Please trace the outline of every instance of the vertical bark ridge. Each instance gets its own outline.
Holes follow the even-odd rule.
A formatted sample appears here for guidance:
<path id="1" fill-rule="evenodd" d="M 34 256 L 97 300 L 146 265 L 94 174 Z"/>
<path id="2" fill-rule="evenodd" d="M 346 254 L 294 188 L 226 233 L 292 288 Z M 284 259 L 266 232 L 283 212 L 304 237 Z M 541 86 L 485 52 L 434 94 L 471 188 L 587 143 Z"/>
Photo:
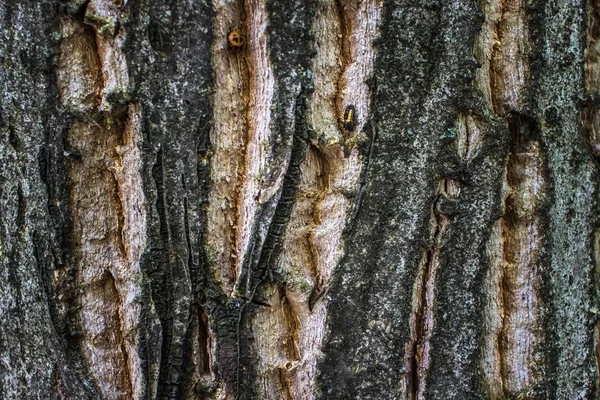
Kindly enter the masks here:
<path id="1" fill-rule="evenodd" d="M 59 85 L 63 105 L 77 111 L 66 138 L 68 147 L 69 206 L 73 223 L 71 258 L 76 278 L 75 290 L 80 292 L 78 302 L 81 308 L 76 318 L 81 329 L 80 349 L 103 396 L 112 399 L 138 397 L 143 393 L 141 363 L 137 352 L 140 306 L 136 303 L 142 290 L 139 284 L 141 277 L 139 262 L 146 241 L 145 228 L 144 197 L 138 168 L 140 157 L 137 146 L 139 139 L 139 120 L 134 106 L 127 106 L 128 77 L 121 46 L 124 40 L 124 33 L 106 28 L 104 17 L 114 24 L 119 12 L 110 6 L 106 10 L 96 1 L 83 3 L 75 15 L 62 17 L 61 28 L 63 37 L 59 62 Z"/>
<path id="2" fill-rule="evenodd" d="M 369 94 L 366 82 L 370 77 L 373 59 L 372 41 L 375 34 L 379 11 L 378 2 L 346 3 L 331 1 L 317 5 L 311 22 L 315 37 L 316 53 L 311 66 L 305 76 L 310 82 L 311 89 L 306 106 L 301 106 L 297 118 L 307 118 L 308 132 L 294 137 L 294 149 L 297 144 L 305 148 L 306 158 L 294 159 L 295 149 L 289 167 L 299 171 L 293 181 L 297 188 L 294 193 L 286 193 L 286 182 L 293 171 L 288 169 L 280 202 L 289 202 L 288 196 L 293 196 L 286 217 L 289 221 L 277 233 L 279 249 L 268 255 L 269 267 L 282 277 L 285 287 L 269 296 L 272 308 L 260 308 L 254 318 L 255 329 L 261 326 L 272 326 L 270 335 L 257 339 L 263 373 L 262 393 L 267 396 L 277 393 L 292 393 L 294 398 L 315 398 L 316 363 L 322 340 L 326 310 L 324 299 L 333 271 L 343 251 L 341 236 L 358 191 L 362 161 L 356 144 L 367 139 L 360 131 L 368 117 Z M 356 133 L 343 131 L 340 120 L 349 101 L 362 113 L 357 119 Z M 273 223 L 277 222 L 279 206 Z M 350 68 L 354 74 L 346 77 Z M 345 57 L 341 48 L 344 41 Z"/>
<path id="3" fill-rule="evenodd" d="M 540 122 L 540 139 L 547 179 L 548 193 L 548 211 L 543 212 L 546 236 L 542 256 L 546 266 L 545 292 L 549 294 L 547 328 L 550 347 L 547 369 L 550 395 L 558 398 L 597 397 L 596 382 L 598 375 L 594 367 L 593 328 L 596 316 L 588 311 L 596 302 L 593 253 L 594 222 L 597 216 L 596 207 L 582 200 L 598 194 L 598 169 L 581 134 L 581 112 L 579 98 L 585 97 L 585 51 L 588 45 L 584 39 L 586 27 L 586 1 L 577 1 L 568 5 L 554 2 L 536 5 L 530 18 L 533 58 L 539 67 L 532 74 L 531 108 Z"/>
<path id="4" fill-rule="evenodd" d="M 250 248 L 256 219 L 262 204 L 272 198 L 274 194 L 281 190 L 282 176 L 274 182 L 270 182 L 270 173 L 274 167 L 270 164 L 273 145 L 271 133 L 272 124 L 271 113 L 274 92 L 274 77 L 267 51 L 267 39 L 266 35 L 267 19 L 266 3 L 261 0 L 247 0 L 244 5 L 247 18 L 247 50 L 246 59 L 248 71 L 248 101 L 247 115 L 248 131 L 246 145 L 246 153 L 243 172 L 238 196 L 238 219 L 236 224 L 238 249 L 239 258 L 237 260 L 238 279 L 241 278 L 243 266 L 248 254 L 251 254 Z M 246 297 L 251 297 L 252 285 L 248 284 L 253 272 L 249 269 L 246 273 L 245 293 Z M 248 267 L 252 268 L 253 264 L 249 262 Z"/>
<path id="5" fill-rule="evenodd" d="M 467 21 L 476 17 L 473 7 L 463 2 L 416 4 L 400 2 L 384 2 L 378 58 L 375 64 L 374 119 L 372 123 L 377 132 L 377 140 L 373 145 L 363 196 L 351 230 L 344 241 L 348 247 L 329 291 L 328 329 L 329 333 L 324 349 L 325 356 L 320 366 L 319 384 L 326 398 L 371 397 L 407 397 L 406 349 L 396 343 L 409 343 L 411 339 L 410 316 L 412 309 L 411 289 L 416 286 L 419 265 L 431 236 L 429 225 L 432 207 L 435 203 L 437 182 L 447 179 L 462 181 L 470 170 L 458 160 L 455 147 L 451 153 L 445 130 L 450 132 L 459 107 L 470 108 L 468 94 L 462 103 L 454 89 L 469 79 L 475 65 L 467 56 L 471 50 L 466 46 L 448 47 L 443 44 L 456 39 L 465 46 L 473 41 L 475 34 Z M 431 324 L 431 356 L 442 360 L 430 374 L 440 380 L 433 389 L 436 395 L 441 396 L 441 387 L 465 393 L 466 387 L 473 387 L 473 379 L 464 374 L 475 353 L 471 348 L 466 358 L 447 357 L 444 350 L 460 344 L 443 332 L 469 327 L 470 310 L 451 321 L 438 308 L 439 302 L 457 302 L 446 288 L 442 300 L 432 298 L 434 291 L 431 279 L 427 280 L 426 296 L 434 321 L 443 316 L 442 329 Z M 447 7 L 462 11 L 447 21 Z M 432 391 L 428 378 L 422 382 L 424 394 Z M 440 265 L 444 265 L 442 248 L 440 255 Z M 448 107 L 450 113 L 438 113 Z M 430 106 L 437 110 L 429 115 Z"/>
<path id="6" fill-rule="evenodd" d="M 523 100 L 523 90 L 525 86 L 528 69 L 528 60 L 527 56 L 528 36 L 525 8 L 523 0 L 501 0 L 489 5 L 496 8 L 497 19 L 492 29 L 493 33 L 493 42 L 491 51 L 490 70 L 491 99 L 494 111 L 501 116 L 505 112 L 521 108 Z"/>
<path id="7" fill-rule="evenodd" d="M 268 148 L 269 161 L 260 178 L 260 192 L 256 199 L 257 208 L 251 224 L 252 239 L 244 259 L 245 271 L 245 301 L 240 311 L 238 335 L 240 365 L 238 372 L 238 398 L 249 398 L 256 396 L 273 396 L 280 391 L 264 391 L 264 379 L 272 383 L 275 374 L 269 373 L 266 378 L 262 378 L 262 360 L 270 352 L 259 345 L 262 339 L 276 335 L 269 329 L 265 330 L 266 326 L 255 322 L 260 308 L 265 308 L 265 300 L 268 304 L 281 303 L 277 299 L 280 295 L 277 273 L 274 269 L 274 258 L 281 249 L 281 237 L 294 202 L 299 164 L 304 155 L 304 143 L 306 139 L 305 110 L 306 90 L 310 80 L 304 76 L 310 51 L 308 32 L 313 3 L 268 2 L 266 9 L 267 15 L 258 19 L 267 21 L 269 59 L 260 61 L 272 65 L 273 75 L 273 93 L 277 93 L 270 104 L 257 104 L 255 112 L 271 108 L 277 111 L 277 117 L 268 125 L 268 142 L 261 144 Z M 285 316 L 279 305 L 271 317 L 282 320 Z M 270 100 L 270 95 L 256 93 L 255 100 Z M 257 85 L 256 89 L 269 91 L 270 83 L 266 86 Z M 264 50 L 255 55 L 263 58 L 266 54 Z M 253 11 L 258 16 L 262 6 Z M 284 383 L 285 376 L 275 378 Z M 277 326 L 283 326 L 283 322 L 279 322 Z M 254 118 L 262 117 L 257 114 Z"/>
<path id="8" fill-rule="evenodd" d="M 62 113 L 54 66 L 54 47 L 60 35 L 56 10 L 49 4 L 16 1 L 0 3 L 0 24 L 4 36 L 0 44 L 0 58 L 2 62 L 0 105 L 0 243 L 0 315 L 3 321 L 0 331 L 0 351 L 3 355 L 0 367 L 0 392 L 6 398 L 47 398 L 64 390 L 65 395 L 82 398 L 92 398 L 95 388 L 83 385 L 81 359 L 71 355 L 67 345 L 70 332 L 66 323 L 66 314 L 59 293 L 53 285 L 55 277 L 65 272 L 64 258 L 59 248 L 63 246 L 66 210 L 64 199 L 64 168 L 62 164 L 62 136 L 66 126 Z M 55 372 L 61 376 L 61 386 L 55 385 Z"/>
<path id="9" fill-rule="evenodd" d="M 588 142 L 589 148 L 597 164 L 600 159 L 600 108 L 598 107 L 597 100 L 600 88 L 600 52 L 598 47 L 600 36 L 600 2 L 595 0 L 590 0 L 587 4 L 587 29 L 586 33 L 587 44 L 585 64 L 585 85 L 589 104 L 586 104 L 581 114 L 584 139 Z M 594 254 L 593 259 L 595 263 L 595 275 L 594 273 L 596 288 L 600 283 L 600 231 L 597 227 L 594 236 Z M 597 321 L 594 330 L 594 347 L 596 370 L 600 369 L 600 321 Z M 600 374 L 596 380 L 596 393 L 600 393 Z M 592 311 L 598 314 L 598 306 L 596 305 Z"/>
<path id="10" fill-rule="evenodd" d="M 209 194 L 207 215 L 206 244 L 210 259 L 216 274 L 223 284 L 225 292 L 232 296 L 235 283 L 241 273 L 240 262 L 243 262 L 244 250 L 238 240 L 245 235 L 240 230 L 239 221 L 243 206 L 242 187 L 245 177 L 245 160 L 247 156 L 248 137 L 249 65 L 246 60 L 255 49 L 251 49 L 248 40 L 250 36 L 243 1 L 227 1 L 214 2 L 216 13 L 213 21 L 216 36 L 212 44 L 211 55 L 215 81 L 213 118 L 215 122 L 211 132 L 211 190 Z M 228 42 L 228 36 L 235 28 L 239 31 L 246 44 L 240 49 L 232 48 Z M 252 45 L 258 46 L 254 38 Z"/>
<path id="11" fill-rule="evenodd" d="M 221 399 L 410 398 L 414 399 L 591 398 L 598 396 L 600 355 L 597 288 L 599 280 L 598 173 L 600 151 L 597 70 L 598 5 L 596 0 L 426 0 L 297 1 L 259 0 L 62 0 L 40 2 L 0 0 L 0 162 L 0 315 L 0 393 L 9 398 L 186 398 Z M 244 44 L 229 43 L 228 34 L 237 29 Z M 357 120 L 341 121 L 352 104 Z"/>
<path id="12" fill-rule="evenodd" d="M 540 258 L 542 247 L 542 226 L 539 215 L 544 199 L 544 169 L 539 142 L 534 139 L 536 133 L 530 122 L 518 116 L 511 116 L 509 122 L 512 138 L 512 148 L 508 159 L 506 176 L 508 189 L 504 204 L 505 210 L 502 221 L 503 249 L 503 257 L 501 277 L 502 303 L 502 325 L 498 339 L 504 396 L 533 395 L 538 391 L 543 380 L 544 355 L 540 351 L 544 340 L 539 334 L 542 330 L 544 303 L 540 295 L 542 274 Z"/>
<path id="13" fill-rule="evenodd" d="M 446 299 L 436 297 L 437 286 L 443 286 L 437 279 L 440 268 L 448 268 L 448 261 L 442 258 L 447 239 L 448 232 L 454 229 L 460 204 L 462 187 L 471 184 L 471 180 L 468 176 L 469 165 L 479 159 L 482 145 L 486 140 L 485 127 L 480 117 L 472 111 L 459 113 L 454 128 L 444 135 L 455 142 L 455 154 L 451 156 L 459 161 L 459 166 L 455 171 L 449 172 L 447 177 L 439 181 L 436 186 L 437 198 L 433 204 L 430 226 L 430 236 L 422 257 L 413 289 L 412 310 L 410 319 L 411 337 L 405 346 L 406 356 L 405 399 L 427 399 L 429 387 L 427 381 L 432 360 L 435 355 L 432 338 L 438 328 L 434 324 L 439 313 L 436 309 L 437 303 L 443 304 Z"/>
<path id="14" fill-rule="evenodd" d="M 490 269 L 487 275 L 486 316 L 489 322 L 486 327 L 486 340 L 482 356 L 482 366 L 486 389 L 492 398 L 502 398 L 506 396 L 536 396 L 544 381 L 543 366 L 546 360 L 543 351 L 544 338 L 540 333 L 543 327 L 546 305 L 540 294 L 544 277 L 541 256 L 543 246 L 539 214 L 546 191 L 541 147 L 536 138 L 535 122 L 521 114 L 526 107 L 528 96 L 530 53 L 530 41 L 526 5 L 520 0 L 483 2 L 486 18 L 476 52 L 483 65 L 480 74 L 485 74 L 484 79 L 475 80 L 476 88 L 486 95 L 488 106 L 503 119 L 511 135 L 511 146 L 507 161 L 502 204 L 503 215 L 491 236 L 488 246 L 496 246 L 497 250 L 488 248 Z"/>

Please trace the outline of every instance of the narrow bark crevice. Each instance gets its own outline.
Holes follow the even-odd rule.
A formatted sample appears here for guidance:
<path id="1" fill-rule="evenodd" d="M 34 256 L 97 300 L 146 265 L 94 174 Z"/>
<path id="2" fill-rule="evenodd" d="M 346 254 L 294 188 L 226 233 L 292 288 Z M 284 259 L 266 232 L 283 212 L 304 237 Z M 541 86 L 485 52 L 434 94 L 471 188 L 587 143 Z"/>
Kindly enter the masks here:
<path id="1" fill-rule="evenodd" d="M 286 295 L 285 287 L 281 287 L 280 292 L 282 311 L 283 309 L 283 315 L 287 328 L 285 329 L 286 337 L 283 344 L 284 348 L 285 356 L 293 363 L 299 360 L 301 356 L 298 344 L 299 344 L 301 323 L 297 313 L 293 305 Z"/>
<path id="2" fill-rule="evenodd" d="M 337 126 L 342 138 L 346 137 L 343 125 L 343 117 L 346 107 L 344 93 L 347 84 L 344 69 L 347 68 L 351 61 L 350 46 L 350 40 L 349 36 L 352 31 L 352 27 L 347 20 L 349 16 L 349 8 L 353 5 L 352 2 L 346 2 L 339 0 L 335 0 L 334 5 L 337 15 L 336 28 L 340 31 L 337 35 L 337 45 L 334 52 L 337 53 L 337 78 L 334 83 L 335 87 L 335 92 L 332 97 L 332 102 L 335 106 Z"/>
<path id="3" fill-rule="evenodd" d="M 596 96 L 600 87 L 600 49 L 598 46 L 598 42 L 600 38 L 600 0 L 587 0 L 587 44 L 585 64 L 585 80 L 586 88 L 589 94 Z"/>
<path id="4" fill-rule="evenodd" d="M 124 331 L 122 323 L 123 317 L 120 312 L 123 305 L 123 301 L 120 297 L 115 278 L 109 270 L 106 270 L 105 275 L 106 279 L 105 288 L 105 293 L 107 297 L 113 297 L 116 302 L 112 305 L 108 305 L 107 310 L 113 310 L 114 312 L 115 342 L 121 353 L 121 357 L 124 361 L 129 359 L 127 347 L 125 346 L 127 332 Z M 133 398 L 133 380 L 129 368 L 125 366 L 119 372 L 123 381 L 123 387 L 127 390 L 125 394 L 126 398 Z"/>
<path id="5" fill-rule="evenodd" d="M 481 0 L 480 3 L 483 10 L 485 19 L 475 45 L 475 56 L 481 66 L 476 72 L 474 82 L 476 87 L 484 97 L 489 108 L 499 115 L 503 115 L 512 110 L 519 110 L 524 104 L 523 92 L 528 74 L 528 45 L 529 47 L 526 7 L 522 0 Z"/>
<path id="6" fill-rule="evenodd" d="M 594 158 L 600 163 L 600 108 L 596 105 L 591 105 L 583 109 L 581 114 L 583 138 L 587 145 L 589 150 Z"/>
<path id="7" fill-rule="evenodd" d="M 306 103 L 304 91 L 302 92 L 296 104 L 295 117 L 295 127 L 291 152 L 287 170 L 283 179 L 282 190 L 262 245 L 259 235 L 255 233 L 252 247 L 248 253 L 247 258 L 246 278 L 244 303 L 240 310 L 238 325 L 238 344 L 242 334 L 240 330 L 243 317 L 248 310 L 248 306 L 254 304 L 271 306 L 255 298 L 258 292 L 276 304 L 273 308 L 269 307 L 264 311 L 254 308 L 256 313 L 253 317 L 253 325 L 263 318 L 275 319 L 277 321 L 266 325 L 272 327 L 264 334 L 267 339 L 274 335 L 281 335 L 281 341 L 288 341 L 284 333 L 272 330 L 273 325 L 279 328 L 285 326 L 284 321 L 289 312 L 293 312 L 293 308 L 285 294 L 285 290 L 277 292 L 277 288 L 281 286 L 281 280 L 285 280 L 277 266 L 283 243 L 284 234 L 289 222 L 291 213 L 296 200 L 301 173 L 301 166 L 306 154 L 308 133 L 305 121 Z M 279 370 L 279 365 L 264 364 L 272 355 L 279 353 L 279 346 L 261 345 L 262 338 L 256 338 L 257 346 L 261 348 L 269 348 L 268 352 L 258 354 L 259 362 L 258 370 L 265 371 L 263 393 L 271 393 L 274 389 L 268 385 L 276 385 L 286 382 L 277 378 L 285 375 L 284 371 Z M 290 308 L 281 308 L 282 302 L 288 304 Z M 273 294 L 277 297 L 284 296 L 277 300 L 273 300 Z M 238 375 L 241 367 L 238 363 Z M 258 326 L 265 326 L 261 322 Z"/>
<path id="8" fill-rule="evenodd" d="M 255 249 L 251 252 L 250 265 L 257 263 L 255 268 L 248 268 L 249 284 L 246 289 L 246 296 L 250 296 L 255 292 L 256 284 L 265 278 L 265 274 L 271 275 L 281 273 L 277 266 L 282 247 L 285 231 L 288 225 L 292 211 L 297 199 L 301 175 L 301 166 L 306 157 L 308 134 L 305 120 L 306 104 L 298 104 L 296 112 L 296 124 L 289 164 L 283 181 L 281 194 L 271 223 L 263 245 L 261 249 Z M 301 96 L 299 101 L 305 103 L 305 99 Z M 274 277 L 268 276 L 270 282 Z"/>
<path id="9" fill-rule="evenodd" d="M 438 197 L 433 207 L 430 225 L 431 229 L 431 245 L 425 251 L 419 266 L 417 276 L 413 290 L 413 309 L 410 317 L 411 333 L 411 338 L 406 347 L 406 389 L 405 399 L 422 400 L 426 398 L 426 381 L 430 363 L 430 341 L 434 326 L 433 313 L 435 298 L 435 287 L 440 254 L 446 232 L 450 223 L 449 219 L 439 208 L 441 196 L 456 199 L 460 193 L 460 183 L 447 178 L 438 183 L 437 193 Z"/>
<path id="10" fill-rule="evenodd" d="M 212 341 L 207 312 L 200 306 L 192 304 L 190 311 L 190 322 L 185 341 L 185 347 L 187 350 L 185 353 L 182 368 L 183 376 L 178 394 L 178 398 L 194 398 L 195 395 L 201 398 L 209 398 L 217 389 L 217 385 L 213 380 L 211 362 Z"/>

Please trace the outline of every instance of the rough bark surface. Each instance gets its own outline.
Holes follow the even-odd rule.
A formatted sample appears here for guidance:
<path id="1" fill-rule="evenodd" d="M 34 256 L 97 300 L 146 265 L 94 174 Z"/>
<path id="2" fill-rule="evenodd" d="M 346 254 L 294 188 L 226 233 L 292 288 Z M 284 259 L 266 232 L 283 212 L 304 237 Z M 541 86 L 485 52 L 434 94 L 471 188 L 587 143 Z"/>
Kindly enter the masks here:
<path id="1" fill-rule="evenodd" d="M 600 272 L 599 184 L 600 172 L 600 1 L 550 0 L 268 0 L 0 0 L 0 317 L 0 398 L 15 399 L 594 399 L 600 397 L 600 331 L 598 295 Z"/>

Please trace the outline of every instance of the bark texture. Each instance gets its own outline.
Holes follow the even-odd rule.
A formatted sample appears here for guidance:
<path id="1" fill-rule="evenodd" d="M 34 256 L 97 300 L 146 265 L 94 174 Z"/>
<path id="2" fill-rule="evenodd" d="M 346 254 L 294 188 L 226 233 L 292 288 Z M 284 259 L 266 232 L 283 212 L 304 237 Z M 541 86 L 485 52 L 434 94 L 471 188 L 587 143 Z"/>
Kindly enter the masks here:
<path id="1" fill-rule="evenodd" d="M 598 293 L 600 270 L 599 186 L 600 170 L 600 2 L 596 0 L 309 0 L 0 0 L 0 318 L 0 398 L 11 399 L 594 399 L 599 397 L 600 331 Z M 242 41 L 228 40 L 233 31 Z"/>

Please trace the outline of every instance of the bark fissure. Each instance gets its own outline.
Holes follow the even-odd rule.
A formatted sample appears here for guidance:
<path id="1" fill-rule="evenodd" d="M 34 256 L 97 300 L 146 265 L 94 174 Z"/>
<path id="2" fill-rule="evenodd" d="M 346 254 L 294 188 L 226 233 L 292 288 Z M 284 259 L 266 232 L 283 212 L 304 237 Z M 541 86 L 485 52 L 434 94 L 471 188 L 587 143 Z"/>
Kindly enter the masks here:
<path id="1" fill-rule="evenodd" d="M 426 381 L 430 363 L 430 341 L 434 326 L 433 313 L 437 272 L 440 254 L 445 234 L 450 222 L 447 216 L 442 213 L 439 207 L 440 196 L 456 199 L 460 191 L 460 183 L 444 179 L 438 183 L 437 193 L 438 197 L 433 207 L 431 219 L 431 246 L 426 250 L 420 263 L 413 291 L 413 309 L 411 315 L 411 339 L 407 346 L 406 386 L 407 390 L 405 398 L 417 400 L 425 399 L 426 393 Z"/>
<path id="2" fill-rule="evenodd" d="M 267 16 L 266 3 L 262 0 L 245 0 L 244 5 L 244 11 L 246 15 L 247 35 L 247 42 L 246 61 L 248 73 L 247 120 L 247 138 L 243 174 L 246 178 L 241 181 L 238 200 L 239 207 L 237 228 L 238 252 L 239 256 L 237 262 L 238 279 L 242 278 L 244 262 L 248 266 L 247 276 L 250 280 L 253 275 L 253 253 L 256 249 L 256 245 L 261 246 L 260 235 L 256 236 L 256 225 L 261 215 L 264 202 L 269 200 L 281 188 L 282 180 L 270 182 L 271 154 L 273 145 L 271 134 L 271 108 L 273 102 L 274 76 L 267 53 L 267 41 L 266 34 Z M 252 288 L 245 284 L 246 297 L 250 296 Z"/>
<path id="3" fill-rule="evenodd" d="M 525 6 L 523 0 L 493 0 L 488 3 L 488 7 L 492 8 L 491 13 L 497 17 L 492 29 L 492 41 L 489 78 L 491 87 L 491 103 L 496 114 L 502 115 L 511 110 L 519 110 L 523 102 L 523 90 L 525 86 L 529 65 L 527 57 L 528 33 L 526 19 Z"/>

